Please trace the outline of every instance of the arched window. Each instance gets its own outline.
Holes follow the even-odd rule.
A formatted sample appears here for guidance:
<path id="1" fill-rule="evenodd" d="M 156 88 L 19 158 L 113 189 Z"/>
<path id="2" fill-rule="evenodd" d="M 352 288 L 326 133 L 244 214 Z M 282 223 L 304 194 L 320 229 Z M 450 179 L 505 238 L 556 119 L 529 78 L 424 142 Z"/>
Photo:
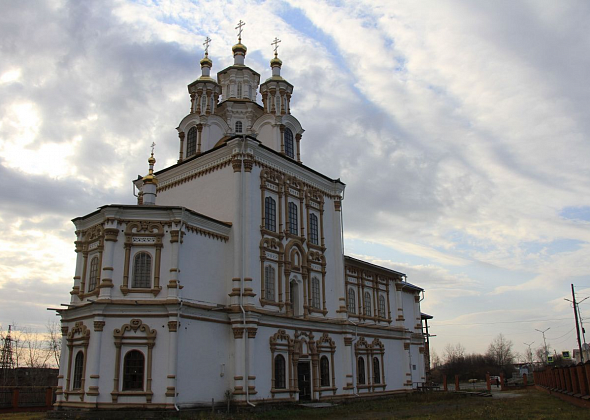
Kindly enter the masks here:
<path id="1" fill-rule="evenodd" d="M 272 266 L 268 265 L 265 268 L 265 300 L 275 301 L 275 270 Z"/>
<path id="2" fill-rule="evenodd" d="M 243 126 L 241 121 L 236 121 L 235 126 L 235 132 L 238 133 L 242 133 L 242 130 Z"/>
<path id="3" fill-rule="evenodd" d="M 319 241 L 318 234 L 318 218 L 315 214 L 311 213 L 310 216 L 310 242 L 313 244 L 318 245 Z"/>
<path id="4" fill-rule="evenodd" d="M 377 357 L 373 357 L 373 383 L 376 384 L 380 384 L 381 371 L 380 370 L 380 365 L 379 361 Z"/>
<path id="5" fill-rule="evenodd" d="M 294 202 L 289 202 L 288 207 L 289 234 L 290 233 L 296 235 L 298 234 L 298 223 L 297 206 Z"/>
<path id="6" fill-rule="evenodd" d="M 358 384 L 362 385 L 365 384 L 365 362 L 363 357 L 359 357 L 357 361 L 357 380 Z"/>
<path id="7" fill-rule="evenodd" d="M 288 157 L 293 158 L 294 158 L 294 148 L 293 135 L 292 131 L 288 128 L 285 128 L 284 133 L 284 143 L 285 153 Z"/>
<path id="8" fill-rule="evenodd" d="M 265 197 L 265 228 L 270 231 L 276 232 L 276 201 L 271 197 Z"/>
<path id="9" fill-rule="evenodd" d="M 195 154 L 196 154 L 197 132 L 197 131 L 196 127 L 192 127 L 188 132 L 187 139 L 187 158 Z"/>
<path id="10" fill-rule="evenodd" d="M 285 363 L 285 358 L 280 354 L 275 357 L 274 362 L 274 369 L 275 389 L 285 389 L 286 387 Z"/>
<path id="11" fill-rule="evenodd" d="M 242 98 L 242 84 L 240 81 L 237 85 L 237 98 Z"/>
<path id="12" fill-rule="evenodd" d="M 348 288 L 348 312 L 352 314 L 356 314 L 356 311 L 355 292 L 352 288 Z"/>
<path id="13" fill-rule="evenodd" d="M 146 252 L 140 252 L 135 255 L 134 262 L 133 278 L 132 287 L 135 288 L 151 288 L 151 255 Z"/>
<path id="14" fill-rule="evenodd" d="M 331 386 L 330 385 L 330 370 L 328 358 L 326 356 L 322 356 L 320 359 L 320 386 L 325 387 Z"/>
<path id="15" fill-rule="evenodd" d="M 84 355 L 83 351 L 79 351 L 76 355 L 74 365 L 74 372 L 72 384 L 72 389 L 77 390 L 81 389 L 82 385 L 82 378 L 84 363 Z"/>
<path id="16" fill-rule="evenodd" d="M 144 387 L 144 363 L 145 359 L 143 353 L 137 350 L 131 350 L 124 356 L 123 377 L 123 391 L 143 391 Z"/>
<path id="17" fill-rule="evenodd" d="M 99 258 L 96 256 L 92 258 L 90 265 L 90 270 L 88 288 L 88 292 L 91 292 L 96 289 L 98 281 L 98 270 Z"/>
<path id="18" fill-rule="evenodd" d="M 382 295 L 380 295 L 379 298 L 379 317 L 384 318 L 386 317 L 385 304 L 385 297 Z"/>
<path id="19" fill-rule="evenodd" d="M 365 316 L 372 316 L 371 303 L 371 297 L 369 292 L 365 292 L 364 296 Z"/>
<path id="20" fill-rule="evenodd" d="M 312 307 L 318 309 L 320 309 L 320 282 L 318 278 L 313 276 L 311 285 L 312 287 Z"/>

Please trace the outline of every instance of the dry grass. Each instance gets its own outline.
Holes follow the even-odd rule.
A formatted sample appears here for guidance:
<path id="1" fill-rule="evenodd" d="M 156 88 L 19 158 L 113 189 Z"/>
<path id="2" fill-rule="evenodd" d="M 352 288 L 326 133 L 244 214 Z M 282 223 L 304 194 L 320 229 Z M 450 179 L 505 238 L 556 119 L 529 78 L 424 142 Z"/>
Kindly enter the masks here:
<path id="1" fill-rule="evenodd" d="M 470 419 L 503 420 L 507 419 L 514 420 L 522 419 L 543 420 L 563 419 L 572 420 L 590 419 L 590 410 L 572 405 L 557 398 L 533 389 L 528 390 L 512 392 L 519 395 L 514 398 L 496 398 L 468 397 L 452 393 L 437 393 L 415 394 L 378 400 L 350 402 L 329 408 L 319 409 L 304 408 L 297 406 L 286 406 L 282 408 L 260 412 L 239 413 L 228 416 L 221 414 L 212 415 L 206 412 L 180 412 L 179 419 L 210 419 L 261 420 L 272 419 L 291 420 L 338 419 L 401 419 L 416 420 L 420 419 L 461 420 Z M 37 420 L 45 418 L 45 413 L 16 413 L 14 414 L 0 414 L 0 418 L 11 420 Z M 136 420 L 144 418 L 140 412 L 129 412 L 127 418 Z M 172 418 L 167 416 L 157 416 L 154 418 Z"/>

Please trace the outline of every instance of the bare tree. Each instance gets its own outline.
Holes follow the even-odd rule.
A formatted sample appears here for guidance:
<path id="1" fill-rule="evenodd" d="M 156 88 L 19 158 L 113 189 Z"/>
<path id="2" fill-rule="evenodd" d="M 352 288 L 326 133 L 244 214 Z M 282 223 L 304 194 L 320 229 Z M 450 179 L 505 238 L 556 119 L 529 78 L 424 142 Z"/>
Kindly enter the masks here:
<path id="1" fill-rule="evenodd" d="M 445 363 L 453 363 L 457 361 L 465 356 L 465 348 L 459 343 L 453 345 L 449 343 L 445 347 Z"/>
<path id="2" fill-rule="evenodd" d="M 61 344 L 61 326 L 60 322 L 56 321 L 48 321 L 46 325 L 47 335 L 46 344 L 47 350 L 55 363 L 54 367 L 55 365 L 58 369 L 60 366 Z"/>
<path id="3" fill-rule="evenodd" d="M 515 357 L 513 350 L 513 342 L 509 340 L 504 336 L 500 333 L 490 344 L 488 348 L 487 355 L 493 359 L 495 363 L 499 366 L 504 366 L 512 364 Z"/>

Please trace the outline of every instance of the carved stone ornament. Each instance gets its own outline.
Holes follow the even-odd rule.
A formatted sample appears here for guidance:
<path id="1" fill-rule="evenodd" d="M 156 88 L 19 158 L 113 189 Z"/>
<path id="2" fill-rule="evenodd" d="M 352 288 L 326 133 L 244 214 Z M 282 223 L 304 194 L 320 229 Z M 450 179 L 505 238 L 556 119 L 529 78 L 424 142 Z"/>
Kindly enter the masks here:
<path id="1" fill-rule="evenodd" d="M 94 331 L 99 332 L 103 331 L 105 325 L 105 321 L 94 321 Z"/>

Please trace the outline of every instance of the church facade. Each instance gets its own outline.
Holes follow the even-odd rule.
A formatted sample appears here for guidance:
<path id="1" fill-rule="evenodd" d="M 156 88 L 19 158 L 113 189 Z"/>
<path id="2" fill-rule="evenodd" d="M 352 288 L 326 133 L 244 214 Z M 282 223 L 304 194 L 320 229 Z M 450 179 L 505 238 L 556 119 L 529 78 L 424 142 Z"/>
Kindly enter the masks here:
<path id="1" fill-rule="evenodd" d="M 420 305 L 424 290 L 406 281 L 404 274 L 344 255 L 341 209 L 345 184 L 304 165 L 302 158 L 303 127 L 289 110 L 293 86 L 280 75 L 282 63 L 276 52 L 271 62 L 272 76 L 261 84 L 259 74 L 244 64 L 247 49 L 240 40 L 233 48 L 234 64 L 218 72 L 216 81 L 209 75 L 213 64 L 206 53 L 201 62 L 202 75 L 188 86 L 191 112 L 178 124 L 179 151 L 177 164 L 154 173 L 155 158 L 149 157 L 149 174 L 134 181 L 138 191 L 138 205 L 105 205 L 92 213 L 75 219 L 77 260 L 71 302 L 66 309 L 60 310 L 63 339 L 56 408 L 104 408 L 133 407 L 183 409 L 229 399 L 242 404 L 287 401 L 316 401 L 410 391 L 425 380 L 425 339 L 422 331 Z"/>

